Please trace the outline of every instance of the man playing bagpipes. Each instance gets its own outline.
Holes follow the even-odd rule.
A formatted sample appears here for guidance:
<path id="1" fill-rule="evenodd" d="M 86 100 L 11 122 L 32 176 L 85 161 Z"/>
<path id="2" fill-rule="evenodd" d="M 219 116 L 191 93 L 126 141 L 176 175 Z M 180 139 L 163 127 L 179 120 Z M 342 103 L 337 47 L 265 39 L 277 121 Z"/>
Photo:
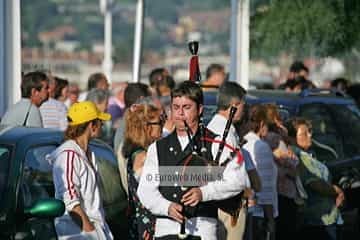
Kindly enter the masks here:
<path id="1" fill-rule="evenodd" d="M 227 144 L 241 149 L 243 155 L 245 167 L 249 177 L 249 181 L 242 195 L 242 197 L 238 203 L 239 208 L 235 214 L 231 215 L 221 209 L 218 211 L 220 224 L 218 234 L 219 239 L 234 240 L 240 240 L 244 239 L 245 227 L 251 230 L 251 224 L 245 224 L 250 222 L 251 218 L 247 219 L 247 203 L 252 204 L 255 202 L 250 200 L 255 198 L 255 192 L 260 191 L 261 186 L 260 179 L 257 173 L 249 153 L 245 150 L 241 148 L 242 143 L 233 124 L 239 123 L 242 117 L 245 103 L 245 96 L 246 92 L 245 89 L 235 82 L 224 82 L 219 88 L 217 99 L 217 112 L 208 124 L 207 128 L 216 134 L 220 135 L 227 131 L 227 136 L 225 140 Z M 236 111 L 231 117 L 231 110 L 235 107 Z M 226 128 L 227 123 L 232 123 L 228 128 L 228 130 Z"/>
<path id="2" fill-rule="evenodd" d="M 179 84 L 171 93 L 171 114 L 176 127 L 175 132 L 149 146 L 138 190 L 138 195 L 142 203 L 157 217 L 155 235 L 156 239 L 197 239 L 210 240 L 217 239 L 218 200 L 228 199 L 238 195 L 245 188 L 248 178 L 239 151 L 232 155 L 232 150 L 226 147 L 218 155 L 219 144 L 221 137 L 216 135 L 209 130 L 201 126 L 200 117 L 203 111 L 203 94 L 199 85 L 191 81 L 186 81 Z M 179 166 L 184 170 L 187 164 L 196 163 L 195 165 L 204 167 L 214 161 L 218 161 L 218 165 L 225 163 L 221 180 L 211 181 L 205 184 L 185 189 L 181 187 L 181 182 L 176 182 L 171 186 L 162 185 L 161 179 L 154 180 L 158 174 L 162 175 L 163 167 Z M 214 158 L 217 154 L 220 158 Z"/>

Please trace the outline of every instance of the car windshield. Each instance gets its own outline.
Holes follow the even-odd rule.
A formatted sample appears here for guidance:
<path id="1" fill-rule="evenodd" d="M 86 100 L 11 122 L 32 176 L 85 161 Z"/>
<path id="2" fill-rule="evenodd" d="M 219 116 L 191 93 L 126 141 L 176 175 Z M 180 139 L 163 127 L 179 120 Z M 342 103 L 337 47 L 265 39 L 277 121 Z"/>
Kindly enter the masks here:
<path id="1" fill-rule="evenodd" d="M 336 153 L 338 159 L 343 159 L 352 158 L 360 154 L 360 113 L 357 107 L 351 104 L 346 105 L 332 104 L 321 104 L 314 103 L 301 106 L 300 115 L 311 120 L 313 128 L 313 138 L 320 143 L 332 148 Z M 327 161 L 329 156 L 324 155 L 322 158 Z"/>
<path id="2" fill-rule="evenodd" d="M 360 115 L 359 110 L 355 106 L 349 105 L 345 108 L 340 108 L 336 105 L 330 105 L 331 111 L 333 114 L 334 119 L 340 133 L 342 139 L 343 147 L 343 152 L 345 157 L 353 157 L 360 154 Z"/>
<path id="3" fill-rule="evenodd" d="M 5 195 L 5 191 L 7 183 L 8 175 L 9 177 L 10 150 L 8 147 L 0 145 L 0 188 L 0 206 L 2 203 L 2 199 Z"/>

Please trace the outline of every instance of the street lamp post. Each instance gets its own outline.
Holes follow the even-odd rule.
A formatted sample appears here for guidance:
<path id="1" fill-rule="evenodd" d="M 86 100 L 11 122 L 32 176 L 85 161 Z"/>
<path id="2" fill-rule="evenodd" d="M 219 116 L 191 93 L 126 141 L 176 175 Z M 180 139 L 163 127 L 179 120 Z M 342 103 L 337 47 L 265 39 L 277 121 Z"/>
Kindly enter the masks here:
<path id="1" fill-rule="evenodd" d="M 20 18 L 21 20 L 20 11 L 20 0 L 0 0 L 0 39 L 0 114 L 0 118 L 9 106 L 10 106 L 19 100 L 21 96 L 20 92 L 21 76 L 21 35 Z"/>
<path id="2" fill-rule="evenodd" d="M 103 70 L 110 84 L 112 83 L 112 70 L 113 66 L 112 57 L 112 8 L 113 0 L 100 0 L 100 7 L 101 11 L 104 15 L 104 57 L 102 65 Z"/>
<path id="3" fill-rule="evenodd" d="M 249 25 L 250 9 L 249 0 L 231 0 L 231 41 L 230 54 L 231 58 L 230 71 L 230 80 L 238 82 L 240 85 L 246 89 L 248 89 L 249 85 Z"/>
<path id="4" fill-rule="evenodd" d="M 137 1 L 136 14 L 136 24 L 135 29 L 134 46 L 133 67 L 133 82 L 139 82 L 140 80 L 141 68 L 141 64 L 142 44 L 143 37 L 142 35 L 143 31 L 144 13 L 144 0 L 139 0 Z"/>

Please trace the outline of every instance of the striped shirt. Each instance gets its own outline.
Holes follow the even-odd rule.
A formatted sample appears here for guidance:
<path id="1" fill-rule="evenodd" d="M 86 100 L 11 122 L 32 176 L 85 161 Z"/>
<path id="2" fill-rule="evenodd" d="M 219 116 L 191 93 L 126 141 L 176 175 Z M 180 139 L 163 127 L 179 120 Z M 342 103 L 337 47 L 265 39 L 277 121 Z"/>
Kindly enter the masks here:
<path id="1" fill-rule="evenodd" d="M 59 129 L 63 131 L 67 128 L 68 124 L 67 119 L 67 108 L 64 103 L 61 102 L 52 98 L 49 98 L 48 100 L 41 105 L 40 110 L 42 118 L 44 128 L 48 128 Z"/>
<path id="2" fill-rule="evenodd" d="M 245 149 L 250 153 L 253 162 L 261 180 L 262 190 L 255 195 L 258 197 L 257 204 L 254 209 L 253 216 L 263 217 L 263 211 L 261 205 L 273 205 L 273 216 L 276 217 L 278 216 L 278 210 L 277 187 L 277 168 L 273 158 L 273 154 L 269 145 L 253 132 L 249 132 L 244 138 L 248 141 L 243 147 Z"/>

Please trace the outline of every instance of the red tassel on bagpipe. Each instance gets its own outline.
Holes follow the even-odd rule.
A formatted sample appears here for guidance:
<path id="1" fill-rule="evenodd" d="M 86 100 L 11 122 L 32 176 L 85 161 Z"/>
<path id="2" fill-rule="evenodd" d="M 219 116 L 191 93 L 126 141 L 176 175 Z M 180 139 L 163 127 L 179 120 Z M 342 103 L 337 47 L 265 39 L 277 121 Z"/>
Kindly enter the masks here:
<path id="1" fill-rule="evenodd" d="M 200 82 L 201 78 L 201 76 L 199 66 L 198 56 L 192 56 L 190 60 L 189 71 L 189 80 L 197 83 Z"/>
<path id="2" fill-rule="evenodd" d="M 198 55 L 197 55 L 199 43 L 196 41 L 191 41 L 193 42 L 189 42 L 188 46 L 191 53 L 193 55 L 190 60 L 189 69 L 189 80 L 198 83 L 200 83 L 201 79 L 201 74 L 200 70 L 199 65 Z"/>

